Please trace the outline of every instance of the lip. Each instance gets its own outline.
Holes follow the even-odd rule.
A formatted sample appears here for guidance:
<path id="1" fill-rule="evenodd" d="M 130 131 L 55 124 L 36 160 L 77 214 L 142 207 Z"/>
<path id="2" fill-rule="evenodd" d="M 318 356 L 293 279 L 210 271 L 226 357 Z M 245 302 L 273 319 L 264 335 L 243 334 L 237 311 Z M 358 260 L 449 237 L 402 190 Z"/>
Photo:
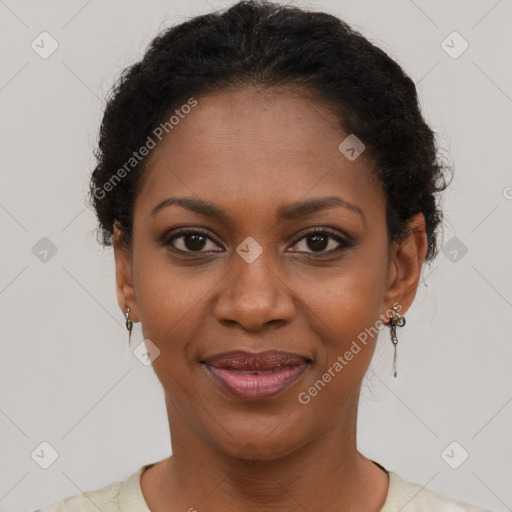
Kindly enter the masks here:
<path id="1" fill-rule="evenodd" d="M 210 375 L 217 384 L 236 398 L 247 400 L 259 400 L 275 397 L 291 387 L 301 376 L 308 367 L 311 360 L 298 354 L 272 350 L 256 353 L 236 351 L 219 354 L 208 358 L 202 361 Z"/>

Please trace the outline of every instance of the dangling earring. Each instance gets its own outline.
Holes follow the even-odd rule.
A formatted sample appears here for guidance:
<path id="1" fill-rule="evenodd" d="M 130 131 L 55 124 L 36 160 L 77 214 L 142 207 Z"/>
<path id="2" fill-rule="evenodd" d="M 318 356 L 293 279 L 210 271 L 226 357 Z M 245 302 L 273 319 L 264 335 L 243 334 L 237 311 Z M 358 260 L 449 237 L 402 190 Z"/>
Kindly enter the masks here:
<path id="1" fill-rule="evenodd" d="M 395 304 L 393 307 L 394 313 L 390 312 L 389 314 L 390 322 L 389 322 L 391 329 L 391 340 L 393 344 L 394 348 L 393 367 L 394 377 L 397 378 L 396 349 L 398 343 L 398 340 L 396 336 L 396 326 L 400 327 L 404 326 L 406 322 L 404 317 L 400 316 L 398 312 L 398 308 Z"/>
<path id="2" fill-rule="evenodd" d="M 131 319 L 129 317 L 129 313 L 130 309 L 128 308 L 127 307 L 127 312 L 125 313 L 126 323 L 126 327 L 129 333 L 129 345 L 130 347 L 131 334 L 133 323 Z"/>

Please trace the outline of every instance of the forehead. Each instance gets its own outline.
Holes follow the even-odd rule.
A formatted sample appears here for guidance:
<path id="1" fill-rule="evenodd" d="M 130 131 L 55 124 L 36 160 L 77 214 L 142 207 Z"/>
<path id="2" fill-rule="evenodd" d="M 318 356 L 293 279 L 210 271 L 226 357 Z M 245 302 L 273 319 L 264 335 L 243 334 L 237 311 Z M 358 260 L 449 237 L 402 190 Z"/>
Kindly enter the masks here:
<path id="1" fill-rule="evenodd" d="M 183 195 L 199 197 L 229 207 L 230 203 L 251 212 L 265 208 L 269 211 L 276 210 L 284 203 L 327 195 L 338 195 L 366 210 L 377 209 L 384 206 L 383 192 L 370 175 L 370 162 L 363 153 L 354 160 L 349 160 L 338 147 L 350 135 L 342 129 L 340 121 L 328 105 L 293 89 L 269 89 L 247 87 L 236 91 L 225 91 L 196 98 L 197 105 L 186 114 L 182 114 L 179 120 L 150 153 L 146 167 L 146 174 L 137 198 L 137 207 L 147 213 L 154 205 L 170 196 Z"/>

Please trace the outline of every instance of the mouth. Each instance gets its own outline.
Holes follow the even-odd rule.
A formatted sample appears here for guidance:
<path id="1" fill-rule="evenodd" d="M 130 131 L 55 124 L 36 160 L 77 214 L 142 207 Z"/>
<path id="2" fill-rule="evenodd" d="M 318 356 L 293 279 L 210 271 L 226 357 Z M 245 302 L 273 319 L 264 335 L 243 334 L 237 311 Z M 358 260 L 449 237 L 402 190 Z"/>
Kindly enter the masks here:
<path id="1" fill-rule="evenodd" d="M 216 355 L 201 361 L 216 384 L 236 398 L 246 400 L 258 400 L 271 398 L 281 394 L 296 383 L 311 363 L 311 359 L 292 353 L 272 350 L 258 353 L 252 353 L 241 351 L 230 352 Z"/>

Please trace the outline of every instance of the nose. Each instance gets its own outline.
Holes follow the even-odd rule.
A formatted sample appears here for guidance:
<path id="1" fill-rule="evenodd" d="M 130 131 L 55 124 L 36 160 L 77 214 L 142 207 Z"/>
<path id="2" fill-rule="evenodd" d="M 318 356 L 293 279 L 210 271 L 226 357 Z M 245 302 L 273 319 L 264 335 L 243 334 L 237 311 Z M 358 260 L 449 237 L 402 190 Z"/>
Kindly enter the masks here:
<path id="1" fill-rule="evenodd" d="M 237 255 L 230 270 L 222 280 L 221 291 L 215 304 L 214 313 L 218 321 L 230 326 L 237 324 L 246 331 L 258 332 L 270 325 L 277 327 L 289 323 L 295 314 L 294 293 L 279 271 L 269 264 L 268 260 L 263 252 L 256 260 L 249 263 Z"/>

